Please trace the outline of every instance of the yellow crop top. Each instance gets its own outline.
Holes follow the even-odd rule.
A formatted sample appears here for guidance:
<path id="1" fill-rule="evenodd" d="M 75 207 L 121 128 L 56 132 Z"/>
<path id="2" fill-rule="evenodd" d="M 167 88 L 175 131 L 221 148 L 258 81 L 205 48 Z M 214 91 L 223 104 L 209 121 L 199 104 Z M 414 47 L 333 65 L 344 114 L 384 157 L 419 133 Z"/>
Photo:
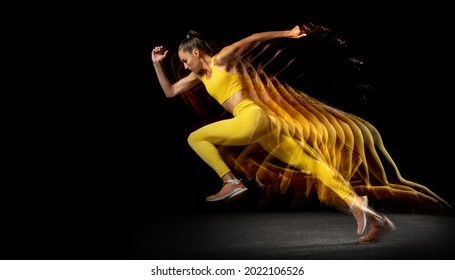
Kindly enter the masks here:
<path id="1" fill-rule="evenodd" d="M 212 57 L 212 74 L 210 79 L 207 79 L 206 74 L 203 75 L 201 79 L 205 86 L 209 94 L 217 100 L 221 105 L 232 95 L 240 90 L 244 87 L 243 83 L 243 79 L 241 75 L 229 73 L 222 70 L 217 67 L 214 63 Z"/>

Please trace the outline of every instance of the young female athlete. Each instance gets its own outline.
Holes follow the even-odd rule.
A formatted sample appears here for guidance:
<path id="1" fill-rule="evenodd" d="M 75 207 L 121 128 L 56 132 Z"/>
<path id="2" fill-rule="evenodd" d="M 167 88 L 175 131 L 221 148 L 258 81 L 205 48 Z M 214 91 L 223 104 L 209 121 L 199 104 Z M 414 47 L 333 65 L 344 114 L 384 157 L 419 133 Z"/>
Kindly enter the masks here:
<path id="1" fill-rule="evenodd" d="M 242 60 L 242 56 L 252 49 L 265 41 L 288 38 L 297 39 L 307 36 L 305 29 L 298 25 L 290 30 L 262 32 L 253 34 L 221 49 L 216 54 L 210 45 L 196 32 L 190 31 L 185 39 L 179 44 L 178 55 L 185 68 L 191 71 L 188 75 L 173 83 L 167 78 L 163 63 L 169 51 L 162 46 L 156 46 L 151 53 L 151 58 L 161 87 L 168 98 L 177 96 L 202 83 L 210 95 L 223 106 L 226 111 L 232 114 L 232 118 L 220 120 L 204 126 L 191 133 L 188 138 L 188 143 L 201 159 L 217 173 L 223 182 L 221 189 L 216 193 L 207 197 L 206 202 L 212 202 L 235 198 L 247 190 L 242 181 L 232 172 L 219 153 L 218 146 L 242 146 L 257 142 L 271 155 L 283 162 L 311 176 L 319 181 L 318 187 L 338 198 L 342 208 L 352 213 L 357 223 L 357 234 L 362 235 L 369 222 L 370 230 L 358 240 L 361 244 L 377 241 L 396 228 L 394 224 L 386 217 L 369 207 L 367 197 L 357 195 L 344 175 L 339 172 L 332 160 L 327 160 L 328 153 L 320 150 L 320 145 L 307 142 L 308 138 L 315 139 L 319 136 L 308 137 L 293 125 L 292 121 L 275 113 L 272 107 L 268 108 L 252 91 L 251 81 L 245 73 L 249 71 Z"/>

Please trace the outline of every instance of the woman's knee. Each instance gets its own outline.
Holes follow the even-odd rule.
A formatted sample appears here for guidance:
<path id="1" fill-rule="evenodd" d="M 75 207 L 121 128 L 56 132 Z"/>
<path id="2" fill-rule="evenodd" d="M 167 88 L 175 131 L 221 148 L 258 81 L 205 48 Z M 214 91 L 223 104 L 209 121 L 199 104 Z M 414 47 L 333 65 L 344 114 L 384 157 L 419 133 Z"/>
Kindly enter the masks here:
<path id="1" fill-rule="evenodd" d="M 196 144 L 206 140 L 207 135 L 203 130 L 199 129 L 190 133 L 188 137 L 187 136 L 187 141 L 190 146 L 192 146 Z"/>
<path id="2" fill-rule="evenodd" d="M 191 132 L 188 137 L 187 140 L 188 144 L 191 146 L 199 141 L 198 138 L 199 140 L 199 138 L 196 132 Z"/>

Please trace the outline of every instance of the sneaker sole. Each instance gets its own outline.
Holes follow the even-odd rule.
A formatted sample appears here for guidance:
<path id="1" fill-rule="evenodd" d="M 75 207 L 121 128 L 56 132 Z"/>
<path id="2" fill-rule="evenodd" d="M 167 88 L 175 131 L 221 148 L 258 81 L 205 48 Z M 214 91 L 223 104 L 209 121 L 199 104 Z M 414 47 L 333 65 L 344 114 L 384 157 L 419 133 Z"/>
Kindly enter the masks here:
<path id="1" fill-rule="evenodd" d="M 237 201 L 239 199 L 243 197 L 247 190 L 247 188 L 239 188 L 235 190 L 234 191 L 231 196 L 229 196 L 226 200 L 226 202 L 230 203 L 231 202 Z"/>
<path id="2" fill-rule="evenodd" d="M 393 222 L 392 222 L 386 217 L 385 216 L 386 220 L 387 226 L 383 229 L 381 233 L 377 235 L 377 237 L 372 239 L 368 239 L 363 241 L 359 240 L 358 243 L 361 244 L 369 244 L 376 243 L 383 239 L 389 235 L 396 230 L 396 227 Z"/>
<path id="3" fill-rule="evenodd" d="M 232 191 L 232 192 L 221 197 L 209 200 L 205 200 L 208 202 L 218 202 L 224 200 L 230 199 L 238 196 L 246 191 L 248 189 L 245 187 L 243 188 L 237 188 Z"/>

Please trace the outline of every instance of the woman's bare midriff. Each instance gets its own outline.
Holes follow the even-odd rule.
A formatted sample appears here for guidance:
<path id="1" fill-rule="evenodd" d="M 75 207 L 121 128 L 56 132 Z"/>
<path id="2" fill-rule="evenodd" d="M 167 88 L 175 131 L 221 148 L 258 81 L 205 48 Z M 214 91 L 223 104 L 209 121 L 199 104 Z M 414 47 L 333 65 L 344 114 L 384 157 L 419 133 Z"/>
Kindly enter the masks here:
<path id="1" fill-rule="evenodd" d="M 245 93 L 241 90 L 235 93 L 225 101 L 222 105 L 225 110 L 231 113 L 233 113 L 233 110 L 237 104 L 246 98 L 246 97 Z"/>

